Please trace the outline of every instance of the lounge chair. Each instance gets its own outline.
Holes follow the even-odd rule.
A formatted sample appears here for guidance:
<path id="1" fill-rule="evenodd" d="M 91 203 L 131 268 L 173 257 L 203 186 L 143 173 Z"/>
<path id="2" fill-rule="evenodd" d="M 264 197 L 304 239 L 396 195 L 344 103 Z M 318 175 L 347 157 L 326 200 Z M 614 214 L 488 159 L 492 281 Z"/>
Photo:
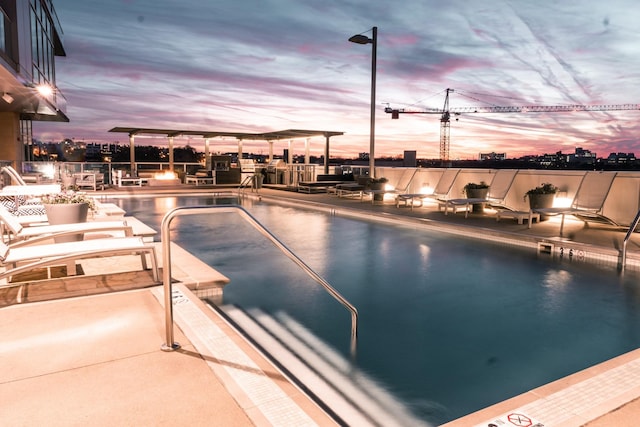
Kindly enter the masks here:
<path id="1" fill-rule="evenodd" d="M 56 184 L 38 184 L 36 185 L 11 185 L 3 187 L 0 191 L 0 204 L 15 215 L 45 215 L 44 208 L 40 203 L 40 197 L 47 194 L 57 193 L 61 191 L 60 185 Z"/>
<path id="2" fill-rule="evenodd" d="M 448 196 L 459 173 L 460 173 L 460 169 L 449 168 L 444 171 L 435 187 L 434 191 L 430 194 L 418 193 L 412 193 L 398 194 L 396 197 L 396 207 L 400 207 L 400 203 L 404 203 L 404 206 L 409 206 L 413 209 L 415 200 L 419 202 L 418 206 L 422 206 L 425 199 L 445 200 Z"/>
<path id="3" fill-rule="evenodd" d="M 563 235 L 564 220 L 566 215 L 571 215 L 586 222 L 593 221 L 604 222 L 617 227 L 621 227 L 616 222 L 602 214 L 603 206 L 617 173 L 615 172 L 609 172 L 587 171 L 583 177 L 570 207 L 560 208 L 542 208 L 534 209 L 533 211 L 542 215 L 546 215 L 550 216 L 561 215 L 560 236 Z"/>
<path id="4" fill-rule="evenodd" d="M 455 215 L 459 209 L 465 210 L 465 218 L 468 217 L 468 213 L 474 204 L 485 204 L 509 210 L 513 210 L 505 205 L 505 199 L 514 181 L 518 171 L 513 169 L 500 169 L 495 172 L 490 183 L 486 198 L 470 198 L 448 199 L 439 201 L 440 208 L 444 208 L 445 216 L 451 209 Z"/>
<path id="5" fill-rule="evenodd" d="M 360 176 L 355 179 L 355 181 L 338 184 L 335 187 L 327 189 L 328 194 L 329 193 L 335 194 L 339 197 L 358 197 L 362 201 L 368 180 L 369 180 L 368 176 Z M 335 191 L 328 191 L 333 190 Z"/>
<path id="6" fill-rule="evenodd" d="M 417 169 L 410 168 L 404 169 L 397 182 L 393 187 L 394 188 L 389 190 L 385 189 L 377 190 L 369 189 L 365 189 L 364 194 L 371 194 L 372 198 L 372 203 L 375 199 L 374 195 L 379 194 L 395 194 L 399 195 L 402 194 L 406 194 L 411 183 L 414 177 L 417 172 Z"/>
<path id="7" fill-rule="evenodd" d="M 67 275 L 76 275 L 76 260 L 127 255 L 140 255 L 143 270 L 149 269 L 146 256 L 149 255 L 154 282 L 158 282 L 160 278 L 154 244 L 146 244 L 141 237 L 113 237 L 73 242 L 33 245 L 18 247 L 10 246 L 0 242 L 0 260 L 5 267 L 5 271 L 0 274 L 0 288 L 19 286 L 18 303 L 22 300 L 23 282 L 22 285 L 11 282 L 11 278 L 16 275 L 37 269 L 59 265 L 67 265 Z"/>
<path id="8" fill-rule="evenodd" d="M 23 241 L 28 241 L 31 243 L 52 239 L 59 237 L 88 233 L 117 233 L 123 236 L 132 236 L 133 232 L 131 226 L 129 226 L 125 220 L 111 221 L 99 221 L 79 223 L 54 225 L 41 225 L 30 227 L 24 227 L 17 217 L 13 215 L 4 208 L 0 206 L 0 220 L 2 228 L 2 241 L 15 243 Z"/>
<path id="9" fill-rule="evenodd" d="M 1 172 L 5 173 L 10 176 L 12 183 L 15 183 L 15 185 L 22 185 L 26 187 L 27 183 L 24 179 L 12 166 L 8 165 L 7 166 L 3 166 L 0 170 Z M 36 179 L 36 183 L 39 182 L 39 179 Z"/>

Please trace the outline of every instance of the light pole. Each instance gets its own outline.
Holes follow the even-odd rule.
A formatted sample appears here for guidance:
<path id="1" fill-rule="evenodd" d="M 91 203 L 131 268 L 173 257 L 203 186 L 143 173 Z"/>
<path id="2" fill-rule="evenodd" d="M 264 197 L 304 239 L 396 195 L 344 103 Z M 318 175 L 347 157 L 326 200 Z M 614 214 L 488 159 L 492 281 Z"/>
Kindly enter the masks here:
<path id="1" fill-rule="evenodd" d="M 349 38 L 349 41 L 358 44 L 372 44 L 372 59 L 371 82 L 371 91 L 370 134 L 369 167 L 369 174 L 370 178 L 375 178 L 375 117 L 376 83 L 376 67 L 377 45 L 377 27 L 372 27 L 372 39 L 362 34 L 355 35 Z"/>

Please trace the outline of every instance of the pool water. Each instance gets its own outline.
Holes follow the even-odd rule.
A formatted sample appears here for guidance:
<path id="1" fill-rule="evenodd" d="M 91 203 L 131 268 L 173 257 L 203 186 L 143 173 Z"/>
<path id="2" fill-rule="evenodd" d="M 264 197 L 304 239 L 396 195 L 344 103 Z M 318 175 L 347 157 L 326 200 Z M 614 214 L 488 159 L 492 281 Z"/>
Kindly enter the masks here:
<path id="1" fill-rule="evenodd" d="M 426 232 L 409 227 L 396 227 L 271 204 L 251 202 L 246 208 L 276 236 L 358 308 L 360 314 L 357 366 L 382 384 L 426 421 L 441 424 L 639 347 L 640 343 L 640 294 L 637 274 L 619 275 L 616 270 L 565 259 L 557 259 L 516 248 L 508 248 L 440 233 Z M 348 358 L 350 321 L 348 312 L 236 214 L 217 214 L 177 218 L 173 224 L 172 239 L 232 279 L 224 292 L 224 302 L 248 309 L 256 306 L 269 313 L 286 312 Z M 122 206 L 128 213 L 158 229 L 163 214 L 173 206 L 213 204 L 211 199 L 192 197 L 121 200 Z"/>

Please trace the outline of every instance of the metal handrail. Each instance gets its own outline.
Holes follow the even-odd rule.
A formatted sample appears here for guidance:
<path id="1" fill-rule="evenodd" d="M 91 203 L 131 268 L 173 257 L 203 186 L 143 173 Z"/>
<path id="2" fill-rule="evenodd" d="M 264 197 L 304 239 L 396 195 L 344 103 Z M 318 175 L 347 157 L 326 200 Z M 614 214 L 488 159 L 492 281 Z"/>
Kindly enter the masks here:
<path id="1" fill-rule="evenodd" d="M 244 189 L 253 185 L 254 176 L 252 175 L 248 175 L 243 179 L 238 188 L 238 194 L 244 194 Z"/>
<path id="2" fill-rule="evenodd" d="M 622 248 L 621 263 L 620 267 L 623 272 L 626 266 L 626 262 L 627 244 L 628 241 L 631 237 L 637 226 L 640 221 L 640 209 L 636 215 L 630 226 L 629 230 L 627 232 L 623 241 Z"/>
<path id="3" fill-rule="evenodd" d="M 355 360 L 357 348 L 358 310 L 326 281 L 314 271 L 259 222 L 243 207 L 235 205 L 206 206 L 195 206 L 177 207 L 166 213 L 161 224 L 161 238 L 163 254 L 163 282 L 165 309 L 166 342 L 161 349 L 165 351 L 170 351 L 180 348 L 179 344 L 174 342 L 173 325 L 172 285 L 171 280 L 170 223 L 177 216 L 202 214 L 207 213 L 222 213 L 237 212 L 264 236 L 267 238 L 289 258 L 293 261 L 318 283 L 335 299 L 351 313 L 351 336 L 350 347 L 351 357 Z"/>

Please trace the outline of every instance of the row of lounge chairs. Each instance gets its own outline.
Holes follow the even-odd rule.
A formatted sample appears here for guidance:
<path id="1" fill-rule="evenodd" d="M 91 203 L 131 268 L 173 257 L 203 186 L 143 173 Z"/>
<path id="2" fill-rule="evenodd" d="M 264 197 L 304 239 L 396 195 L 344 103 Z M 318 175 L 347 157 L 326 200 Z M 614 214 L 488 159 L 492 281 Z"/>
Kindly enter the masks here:
<path id="1" fill-rule="evenodd" d="M 38 209 L 38 196 L 60 191 L 60 186 L 26 185 L 14 171 L 3 169 L 5 173 L 9 174 L 16 185 L 6 186 L 1 190 L 6 200 L 0 206 L 0 284 L 0 289 L 18 287 L 17 301 L 22 302 L 25 285 L 34 282 L 33 276 L 21 276 L 27 272 L 44 271 L 48 273 L 45 278 L 49 278 L 50 266 L 66 266 L 66 276 L 73 276 L 77 274 L 76 262 L 80 260 L 129 255 L 139 256 L 143 270 L 151 270 L 154 282 L 160 282 L 160 275 L 154 243 L 148 241 L 142 236 L 135 236 L 133 228 L 124 217 L 113 220 L 104 220 L 70 224 L 48 225 L 45 217 Z M 18 216 L 14 205 L 33 207 L 37 212 L 27 216 Z M 58 239 L 74 235 L 84 237 L 79 241 L 57 243 Z M 6 208 L 7 199 L 14 209 Z"/>
<path id="2" fill-rule="evenodd" d="M 372 190 L 355 185 L 338 185 L 333 192 L 339 196 L 356 196 L 363 200 L 365 196 L 379 194 L 395 194 L 395 203 L 398 208 L 403 206 L 412 208 L 423 206 L 425 201 L 431 201 L 437 203 L 439 210 L 444 211 L 445 215 L 464 211 L 467 218 L 472 209 L 473 205 L 481 204 L 496 209 L 496 221 L 505 218 L 514 218 L 521 224 L 527 219 L 529 228 L 534 221 L 539 221 L 542 216 L 561 216 L 560 230 L 559 235 L 563 235 L 565 216 L 573 216 L 584 221 L 594 221 L 603 222 L 618 227 L 618 223 L 607 217 L 602 212 L 606 198 L 609 193 L 616 176 L 615 172 L 588 171 L 583 175 L 576 193 L 570 206 L 566 207 L 540 208 L 524 210 L 509 206 L 506 202 L 507 196 L 512 187 L 519 171 L 512 169 L 500 169 L 495 172 L 489 184 L 487 196 L 483 198 L 453 198 L 449 196 L 461 170 L 456 168 L 447 168 L 442 173 L 432 193 L 407 193 L 417 170 L 406 169 L 397 181 L 396 187 L 392 190 Z"/>

